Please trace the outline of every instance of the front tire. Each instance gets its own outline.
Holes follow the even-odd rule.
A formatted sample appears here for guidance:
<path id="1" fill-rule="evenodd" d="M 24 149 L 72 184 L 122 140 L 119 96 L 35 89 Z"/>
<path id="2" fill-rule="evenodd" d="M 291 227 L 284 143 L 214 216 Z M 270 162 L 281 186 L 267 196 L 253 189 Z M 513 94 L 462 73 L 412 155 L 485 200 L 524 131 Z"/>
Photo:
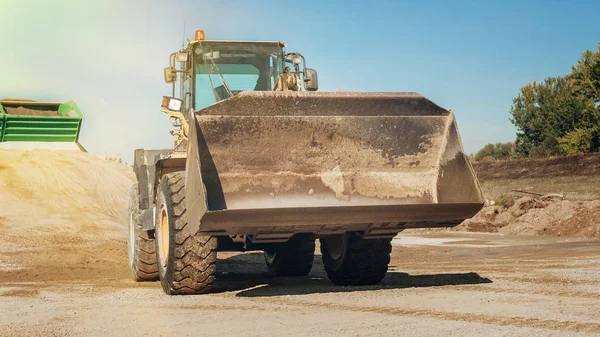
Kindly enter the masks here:
<path id="1" fill-rule="evenodd" d="M 158 259 L 159 278 L 164 292 L 171 295 L 182 294 L 198 294 L 210 292 L 215 279 L 217 255 L 217 241 L 216 237 L 190 233 L 187 227 L 187 215 L 185 203 L 185 172 L 177 172 L 164 175 L 160 182 L 156 205 L 157 209 L 156 220 L 156 248 Z"/>
<path id="2" fill-rule="evenodd" d="M 129 227 L 128 244 L 128 258 L 130 270 L 134 281 L 140 282 L 143 281 L 154 281 L 158 280 L 158 266 L 156 254 L 154 238 L 146 231 L 142 229 L 139 213 L 139 207 L 138 186 L 136 182 L 132 187 L 130 194 L 130 200 L 128 218 Z"/>
<path id="3" fill-rule="evenodd" d="M 267 267 L 271 276 L 304 276 L 310 273 L 314 261 L 315 239 L 313 235 L 309 234 L 296 234 L 288 241 L 283 243 L 275 244 L 273 248 L 265 251 L 264 254 Z"/>
<path id="4" fill-rule="evenodd" d="M 385 239 L 364 239 L 357 233 L 353 232 L 349 232 L 342 235 L 333 235 L 321 239 L 321 249 L 324 266 L 329 279 L 336 285 L 345 286 L 358 286 L 378 284 L 385 276 L 390 261 L 391 245 L 391 238 Z"/>

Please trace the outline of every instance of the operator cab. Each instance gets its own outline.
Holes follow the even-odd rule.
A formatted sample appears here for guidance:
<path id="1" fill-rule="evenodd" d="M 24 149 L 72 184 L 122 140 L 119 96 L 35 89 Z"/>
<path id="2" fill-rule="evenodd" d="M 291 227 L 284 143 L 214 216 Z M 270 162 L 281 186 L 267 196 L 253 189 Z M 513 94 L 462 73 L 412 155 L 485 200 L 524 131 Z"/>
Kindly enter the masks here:
<path id="1" fill-rule="evenodd" d="M 214 41 L 201 41 L 193 47 L 194 63 L 195 99 L 195 111 L 244 91 L 272 91 L 279 75 L 283 70 L 283 57 L 284 53 L 283 44 L 276 42 L 236 42 Z"/>
<path id="2" fill-rule="evenodd" d="M 294 69 L 293 73 L 299 76 L 303 85 L 303 90 L 315 92 L 318 88 L 317 72 L 313 69 L 306 68 L 306 61 L 300 53 L 286 53 L 285 49 L 286 45 L 282 42 L 261 42 L 204 40 L 204 31 L 198 30 L 195 35 L 195 40 L 190 42 L 185 49 L 177 53 L 173 53 L 170 58 L 170 67 L 165 68 L 165 81 L 173 84 L 173 98 L 179 96 L 182 101 L 181 111 L 185 116 L 190 109 L 196 111 L 245 91 L 272 91 L 275 87 L 279 77 L 286 65 L 290 65 Z M 175 83 L 180 78 L 179 95 L 175 94 Z M 179 62 L 179 67 L 174 66 Z"/>

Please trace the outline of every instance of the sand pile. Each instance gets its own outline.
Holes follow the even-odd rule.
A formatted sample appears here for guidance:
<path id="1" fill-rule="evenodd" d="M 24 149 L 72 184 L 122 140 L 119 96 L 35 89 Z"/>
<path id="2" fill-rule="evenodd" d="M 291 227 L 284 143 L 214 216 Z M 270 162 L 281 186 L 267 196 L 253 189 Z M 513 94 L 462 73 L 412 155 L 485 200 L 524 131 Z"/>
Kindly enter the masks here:
<path id="1" fill-rule="evenodd" d="M 17 231 L 25 235 L 29 229 L 50 234 L 77 234 L 83 236 L 93 236 L 98 229 L 114 232 L 115 236 L 122 237 L 126 229 L 123 223 L 127 213 L 129 190 L 135 178 L 131 168 L 123 164 L 101 159 L 91 154 L 76 151 L 20 150 L 0 150 L 0 234 Z"/>
<path id="2" fill-rule="evenodd" d="M 523 197 L 502 206 L 492 205 L 486 206 L 474 217 L 454 228 L 459 231 L 484 232 L 494 232 L 507 234 L 543 235 L 596 238 L 600 238 L 600 200 L 585 200 L 581 201 L 567 200 L 556 194 L 551 194 L 540 197 Z"/>
<path id="3" fill-rule="evenodd" d="M 54 117 L 61 116 L 58 112 L 58 108 L 52 109 L 53 108 L 43 107 L 30 108 L 26 107 L 19 106 L 17 107 L 5 107 L 5 110 L 8 115 L 25 116 L 50 116 Z"/>

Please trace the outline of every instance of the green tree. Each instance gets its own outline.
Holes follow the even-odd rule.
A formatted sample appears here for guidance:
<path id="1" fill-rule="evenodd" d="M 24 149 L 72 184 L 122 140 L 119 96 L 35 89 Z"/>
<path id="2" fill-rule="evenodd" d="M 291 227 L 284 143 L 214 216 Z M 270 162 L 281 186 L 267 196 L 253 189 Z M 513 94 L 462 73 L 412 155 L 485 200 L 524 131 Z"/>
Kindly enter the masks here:
<path id="1" fill-rule="evenodd" d="M 576 65 L 572 66 L 572 72 L 568 76 L 572 83 L 575 91 L 578 94 L 591 99 L 596 105 L 600 104 L 600 43 L 598 43 L 598 49 L 595 53 L 590 50 L 586 50 L 578 61 Z"/>
<path id="2" fill-rule="evenodd" d="M 486 145 L 473 156 L 474 161 L 500 160 L 505 160 L 518 157 L 515 151 L 515 144 L 511 142 L 506 143 L 497 143 L 493 144 L 491 143 Z"/>
<path id="3" fill-rule="evenodd" d="M 574 94 L 585 99 L 586 105 L 583 111 L 582 119 L 576 128 L 558 139 L 559 147 L 566 153 L 572 155 L 600 151 L 600 42 L 595 53 L 590 50 L 586 50 L 578 61 L 576 65 L 572 66 L 572 72 L 567 76 L 572 86 Z"/>
<path id="4" fill-rule="evenodd" d="M 578 128 L 557 139 L 559 146 L 566 155 L 575 155 L 593 152 L 598 152 L 600 135 L 600 127 L 596 126 L 594 127 L 582 128 Z"/>
<path id="5" fill-rule="evenodd" d="M 577 154 L 600 151 L 600 42 L 597 51 L 586 50 L 572 68 L 572 72 L 563 77 L 546 78 L 542 83 L 535 82 L 528 84 L 520 89 L 518 96 L 514 98 L 510 111 L 512 116 L 511 121 L 517 128 L 516 151 L 519 155 L 526 156 L 540 157 L 565 154 Z"/>
<path id="6" fill-rule="evenodd" d="M 594 105 L 591 100 L 575 93 L 574 85 L 568 78 L 562 77 L 548 78 L 541 83 L 534 82 L 521 88 L 519 95 L 514 99 L 510 112 L 512 116 L 511 121 L 517 128 L 516 150 L 519 155 L 541 157 L 564 154 L 563 148 L 559 145 L 558 138 L 562 137 L 577 128 L 586 128 L 593 122 L 589 115 L 589 108 Z"/>

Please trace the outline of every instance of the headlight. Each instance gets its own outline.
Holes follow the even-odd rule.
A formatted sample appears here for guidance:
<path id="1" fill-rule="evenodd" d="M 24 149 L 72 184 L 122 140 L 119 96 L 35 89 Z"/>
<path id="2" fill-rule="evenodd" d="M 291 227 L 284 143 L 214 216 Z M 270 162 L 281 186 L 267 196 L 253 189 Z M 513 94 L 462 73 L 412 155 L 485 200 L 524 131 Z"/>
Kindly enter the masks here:
<path id="1" fill-rule="evenodd" d="M 161 107 L 166 108 L 169 110 L 179 112 L 181 109 L 183 101 L 180 99 L 173 97 L 163 96 Z"/>
<path id="2" fill-rule="evenodd" d="M 187 54 L 185 53 L 179 52 L 181 53 L 176 53 L 176 61 L 179 62 L 187 62 Z"/>
<path id="3" fill-rule="evenodd" d="M 175 111 L 179 111 L 181 110 L 182 102 L 181 100 L 174 99 L 170 99 L 168 103 L 168 109 L 171 110 Z"/>

